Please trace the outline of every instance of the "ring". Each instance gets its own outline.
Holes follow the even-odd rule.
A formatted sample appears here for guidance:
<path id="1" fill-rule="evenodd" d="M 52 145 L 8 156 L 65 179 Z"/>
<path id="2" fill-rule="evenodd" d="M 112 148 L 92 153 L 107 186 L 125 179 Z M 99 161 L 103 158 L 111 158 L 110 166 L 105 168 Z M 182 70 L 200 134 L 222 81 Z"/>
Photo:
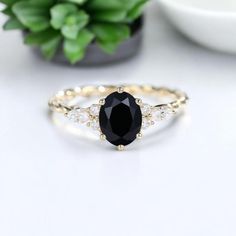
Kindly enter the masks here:
<path id="1" fill-rule="evenodd" d="M 128 145 L 137 139 L 142 138 L 142 132 L 147 128 L 179 113 L 185 106 L 188 100 L 187 95 L 183 92 L 162 87 L 157 87 L 146 85 L 128 85 L 124 86 L 91 86 L 77 87 L 60 91 L 48 101 L 51 111 L 63 114 L 70 120 L 76 123 L 87 125 L 95 130 L 99 131 L 101 140 L 106 140 L 117 147 L 118 150 L 122 151 Z M 85 108 L 79 106 L 78 98 L 91 98 L 93 97 L 100 97 L 99 102 Z M 153 105 L 144 102 L 139 98 L 134 98 L 135 95 L 154 98 L 163 102 Z M 165 103 L 161 100 L 166 100 Z"/>

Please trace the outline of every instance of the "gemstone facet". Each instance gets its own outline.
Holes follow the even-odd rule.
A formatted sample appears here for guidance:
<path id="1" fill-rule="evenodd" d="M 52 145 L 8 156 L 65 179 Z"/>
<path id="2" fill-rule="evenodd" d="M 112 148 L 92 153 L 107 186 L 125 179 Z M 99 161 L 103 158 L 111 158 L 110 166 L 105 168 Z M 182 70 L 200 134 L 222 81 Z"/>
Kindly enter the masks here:
<path id="1" fill-rule="evenodd" d="M 106 137 L 109 142 L 116 146 L 123 145 L 125 146 L 131 143 L 135 140 L 138 133 L 140 132 L 142 124 L 142 115 L 140 106 L 136 104 L 135 98 L 131 94 L 124 92 L 120 93 L 116 92 L 109 95 L 105 100 L 105 104 L 101 106 L 99 117 L 100 128 L 102 132 Z"/>

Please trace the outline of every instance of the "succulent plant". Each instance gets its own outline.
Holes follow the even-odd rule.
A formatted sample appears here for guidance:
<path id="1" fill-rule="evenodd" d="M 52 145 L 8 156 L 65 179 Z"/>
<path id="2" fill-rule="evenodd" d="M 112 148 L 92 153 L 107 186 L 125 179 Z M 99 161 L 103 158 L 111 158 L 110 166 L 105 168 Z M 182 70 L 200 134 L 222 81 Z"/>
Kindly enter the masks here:
<path id="1" fill-rule="evenodd" d="M 9 18 L 3 27 L 6 30 L 18 29 L 24 31 L 26 35 L 24 40 L 25 44 L 33 46 L 39 47 L 45 58 L 49 60 L 53 58 L 56 52 L 63 47 L 63 51 L 66 58 L 73 64 L 83 59 L 87 48 L 90 43 L 96 42 L 104 52 L 111 54 L 115 52 L 119 44 L 131 36 L 131 25 L 142 13 L 144 5 L 149 0 L 0 0 L 6 6 L 2 12 Z"/>

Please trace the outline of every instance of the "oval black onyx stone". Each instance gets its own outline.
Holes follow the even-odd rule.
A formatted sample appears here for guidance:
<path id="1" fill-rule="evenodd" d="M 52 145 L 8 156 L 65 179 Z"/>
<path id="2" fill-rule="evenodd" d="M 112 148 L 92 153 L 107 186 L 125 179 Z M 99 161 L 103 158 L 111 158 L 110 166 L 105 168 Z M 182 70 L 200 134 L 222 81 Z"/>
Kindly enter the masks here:
<path id="1" fill-rule="evenodd" d="M 142 124 L 142 115 L 141 110 L 139 105 L 137 105 L 134 97 L 128 93 L 125 92 L 121 93 L 116 92 L 109 95 L 105 100 L 105 105 L 101 106 L 99 117 L 100 128 L 102 132 L 106 137 L 107 141 L 116 146 L 121 145 L 125 146 L 131 143 L 135 140 L 138 133 L 140 132 Z"/>

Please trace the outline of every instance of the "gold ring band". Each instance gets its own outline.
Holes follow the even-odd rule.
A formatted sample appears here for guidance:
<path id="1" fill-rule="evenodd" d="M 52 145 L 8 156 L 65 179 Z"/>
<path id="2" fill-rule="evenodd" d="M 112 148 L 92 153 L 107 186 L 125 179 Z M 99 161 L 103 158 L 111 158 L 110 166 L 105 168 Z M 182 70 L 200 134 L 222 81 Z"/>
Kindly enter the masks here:
<path id="1" fill-rule="evenodd" d="M 168 117 L 178 113 L 186 105 L 188 98 L 186 94 L 178 90 L 173 90 L 163 87 L 156 87 L 148 85 L 131 85 L 119 86 L 108 85 L 104 86 L 86 86 L 63 90 L 56 93 L 49 101 L 49 107 L 54 112 L 62 113 L 71 120 L 77 123 L 85 124 L 92 127 L 100 132 L 100 136 L 103 140 L 107 139 L 111 143 L 117 146 L 119 150 L 123 150 L 125 146 L 131 143 L 137 138 L 141 138 L 141 132 L 148 127 Z M 93 97 L 101 97 L 98 103 L 97 103 L 85 108 L 81 107 L 77 99 L 82 98 L 90 98 Z M 151 105 L 145 103 L 139 98 L 134 98 L 133 95 L 153 97 L 158 100 L 166 98 L 167 102 Z"/>

